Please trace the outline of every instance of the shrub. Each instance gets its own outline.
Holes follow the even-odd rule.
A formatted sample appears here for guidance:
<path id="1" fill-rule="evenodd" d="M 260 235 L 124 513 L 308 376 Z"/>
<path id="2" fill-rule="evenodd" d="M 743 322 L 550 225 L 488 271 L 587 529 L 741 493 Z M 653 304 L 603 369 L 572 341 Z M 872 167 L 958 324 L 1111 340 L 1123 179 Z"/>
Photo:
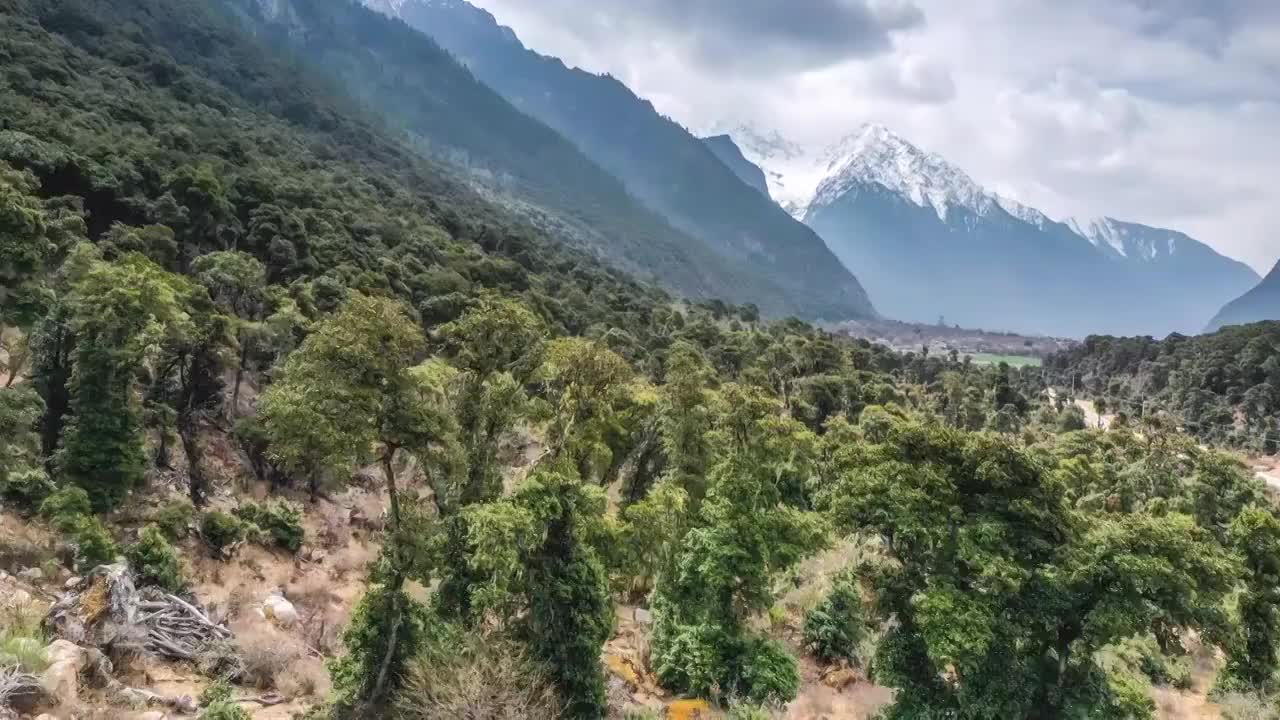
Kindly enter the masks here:
<path id="1" fill-rule="evenodd" d="M 1188 689 L 1192 682 L 1192 665 L 1191 658 L 1186 656 L 1170 656 L 1163 651 L 1153 636 L 1130 638 L 1112 647 L 1109 651 L 1128 669 L 1138 673 L 1157 685 L 1167 685 L 1180 689 Z"/>
<path id="2" fill-rule="evenodd" d="M 469 633 L 464 637 L 451 637 L 448 642 L 433 642 L 433 648 L 420 654 L 410 668 L 403 688 L 398 695 L 400 716 L 404 720 L 432 720 L 448 718 L 487 718 L 493 720 L 553 720 L 563 716 L 564 707 L 544 666 L 530 658 L 524 648 L 511 641 Z"/>
<path id="3" fill-rule="evenodd" d="M 200 706 L 204 707 L 218 703 L 230 701 L 233 697 L 234 692 L 232 687 L 228 681 L 224 678 L 220 678 L 212 684 L 205 688 L 200 695 L 198 701 Z"/>
<path id="4" fill-rule="evenodd" d="M 819 604 L 807 613 L 803 630 L 804 645 L 817 659 L 828 663 L 840 661 L 857 662 L 857 648 L 865 637 L 867 628 L 860 595 L 856 580 L 852 575 L 846 573 L 837 577 L 829 593 Z"/>
<path id="5" fill-rule="evenodd" d="M 1280 720 L 1280 704 L 1257 693 L 1237 692 L 1227 692 L 1213 695 L 1216 703 L 1220 708 L 1222 720 Z"/>
<path id="6" fill-rule="evenodd" d="M 73 532 L 80 518 L 91 515 L 93 511 L 89 496 L 83 488 L 76 486 L 69 486 L 60 489 L 48 496 L 41 504 L 39 508 L 39 515 L 64 532 Z"/>
<path id="7" fill-rule="evenodd" d="M 156 526 L 169 538 L 173 540 L 180 540 L 188 535 L 195 516 L 194 506 L 188 501 L 178 500 L 167 504 L 152 516 L 151 521 Z"/>
<path id="8" fill-rule="evenodd" d="M 74 520 L 70 532 L 75 549 L 75 566 L 79 572 L 86 572 L 98 566 L 114 563 L 119 555 L 119 549 L 107 529 L 97 517 L 89 516 L 81 516 Z"/>
<path id="9" fill-rule="evenodd" d="M 21 672 L 36 674 L 40 673 L 48 667 L 48 660 L 45 648 L 46 636 L 41 626 L 41 615 L 32 605 L 21 605 L 5 608 L 0 615 L 0 668 L 15 668 Z"/>
<path id="10" fill-rule="evenodd" d="M 159 527 L 155 525 L 148 525 L 139 536 L 138 541 L 126 550 L 126 557 L 139 583 L 143 585 L 155 585 L 173 593 L 181 592 L 187 585 L 176 552 Z"/>
<path id="11" fill-rule="evenodd" d="M 238 633 L 235 642 L 236 656 L 241 659 L 243 672 L 240 681 L 261 690 L 272 690 L 277 688 L 279 682 L 304 656 L 304 650 L 295 639 L 266 624 L 262 624 Z"/>
<path id="12" fill-rule="evenodd" d="M 752 639 L 747 645 L 738 693 L 755 704 L 784 704 L 795 698 L 800 686 L 800 678 L 795 660 L 783 645 L 771 639 Z"/>
<path id="13" fill-rule="evenodd" d="M 655 648 L 662 648 L 654 654 L 655 671 L 660 681 L 665 687 L 697 697 L 713 697 L 720 693 L 756 704 L 779 704 L 793 700 L 799 689 L 800 681 L 796 661 L 780 643 L 764 638 L 747 636 L 741 639 L 728 636 L 717 627 L 706 624 L 680 627 Z"/>
<path id="14" fill-rule="evenodd" d="M 769 711 L 763 708 L 749 705 L 735 705 L 730 709 L 726 715 L 725 720 L 771 720 L 772 716 Z"/>
<path id="15" fill-rule="evenodd" d="M 219 701 L 206 706 L 199 714 L 198 720 L 252 720 L 252 716 L 244 709 L 234 702 L 228 701 Z"/>
<path id="16" fill-rule="evenodd" d="M 38 508 L 47 497 L 54 492 L 54 486 L 42 468 L 28 468 L 0 475 L 0 499 L 25 512 Z"/>
<path id="17" fill-rule="evenodd" d="M 369 698 L 385 656 L 392 629 L 388 620 L 392 614 L 392 603 L 399 603 L 404 612 L 397 633 L 396 650 L 391 659 L 391 672 L 388 688 L 393 694 L 402 681 L 408 663 L 420 653 L 432 632 L 445 632 L 442 624 L 429 616 L 427 609 L 403 591 L 393 591 L 379 584 L 370 586 L 354 609 L 343 635 L 344 654 L 328 663 L 333 688 L 331 705 L 334 715 L 346 717 Z"/>
<path id="18" fill-rule="evenodd" d="M 246 530 L 243 523 L 234 516 L 218 511 L 211 511 L 203 514 L 200 523 L 200 534 L 206 544 L 218 554 L 224 554 L 228 548 L 244 539 Z"/>
<path id="19" fill-rule="evenodd" d="M 268 535 L 272 543 L 279 547 L 295 553 L 299 550 L 306 535 L 302 525 L 302 514 L 300 510 L 286 503 L 280 502 L 268 504 L 260 504 L 251 502 L 236 509 L 234 513 L 237 517 Z"/>

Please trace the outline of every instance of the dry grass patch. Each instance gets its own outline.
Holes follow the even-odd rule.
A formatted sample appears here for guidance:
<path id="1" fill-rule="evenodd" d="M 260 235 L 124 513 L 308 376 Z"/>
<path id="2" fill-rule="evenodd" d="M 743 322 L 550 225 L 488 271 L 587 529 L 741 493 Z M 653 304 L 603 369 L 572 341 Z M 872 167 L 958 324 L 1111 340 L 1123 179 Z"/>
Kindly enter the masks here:
<path id="1" fill-rule="evenodd" d="M 470 720 L 555 720 L 562 717 L 563 706 L 542 666 L 530 660 L 520 646 L 508 641 L 471 636 L 438 656 L 421 658 L 411 670 L 400 696 L 400 717 L 406 720 L 454 720 L 461 717 Z"/>
<path id="2" fill-rule="evenodd" d="M 242 673 L 238 680 L 243 684 L 263 690 L 277 689 L 288 673 L 307 659 L 306 649 L 299 640 L 273 627 L 265 620 L 241 623 L 233 629 L 235 633 L 234 651 L 242 663 Z"/>

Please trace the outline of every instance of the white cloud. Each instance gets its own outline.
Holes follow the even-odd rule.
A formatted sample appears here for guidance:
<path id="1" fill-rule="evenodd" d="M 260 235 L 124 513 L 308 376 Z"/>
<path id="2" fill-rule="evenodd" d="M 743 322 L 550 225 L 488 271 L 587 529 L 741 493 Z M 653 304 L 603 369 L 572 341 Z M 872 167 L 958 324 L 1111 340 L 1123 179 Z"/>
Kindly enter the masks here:
<path id="1" fill-rule="evenodd" d="M 696 129 L 747 123 L 811 146 L 830 143 L 867 121 L 881 122 L 959 164 L 983 183 L 1054 215 L 1106 215 L 1185 231 L 1264 272 L 1280 257 L 1280 203 L 1272 199 L 1280 171 L 1280 8 L 1275 0 L 940 0 L 748 0 L 606 0 L 588 5 L 571 0 L 474 0 L 517 31 L 528 46 L 593 71 L 613 73 L 666 114 Z"/>

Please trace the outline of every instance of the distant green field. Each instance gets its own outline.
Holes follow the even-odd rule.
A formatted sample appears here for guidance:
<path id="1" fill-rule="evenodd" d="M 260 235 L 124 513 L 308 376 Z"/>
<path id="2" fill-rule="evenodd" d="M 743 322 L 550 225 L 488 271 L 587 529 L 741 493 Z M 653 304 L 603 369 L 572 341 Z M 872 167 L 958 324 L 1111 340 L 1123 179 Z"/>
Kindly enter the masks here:
<path id="1" fill-rule="evenodd" d="M 1043 361 L 1037 357 L 1010 355 L 1001 355 L 985 353 L 971 353 L 972 362 L 979 364 L 995 364 L 1000 362 L 1004 362 L 1014 367 L 1040 367 Z"/>

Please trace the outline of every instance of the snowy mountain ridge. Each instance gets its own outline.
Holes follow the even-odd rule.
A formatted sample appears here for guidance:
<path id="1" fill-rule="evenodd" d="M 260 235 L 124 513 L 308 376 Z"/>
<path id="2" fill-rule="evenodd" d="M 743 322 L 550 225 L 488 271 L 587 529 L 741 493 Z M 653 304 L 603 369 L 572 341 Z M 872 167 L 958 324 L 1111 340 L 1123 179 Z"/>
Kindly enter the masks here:
<path id="1" fill-rule="evenodd" d="M 818 153 L 807 152 L 775 132 L 767 133 L 739 125 L 742 153 L 765 171 L 771 196 L 785 209 L 801 219 L 853 192 L 880 186 L 918 206 L 932 208 L 942 222 L 946 222 L 952 209 L 965 208 L 981 219 L 997 207 L 1024 223 L 1042 230 L 1060 224 L 1088 242 L 1106 257 L 1114 261 L 1148 263 L 1167 259 L 1200 242 L 1180 232 L 1118 220 L 1111 217 L 1054 219 L 1037 209 L 990 191 L 973 180 L 967 173 L 938 154 L 925 151 L 881 124 L 868 124 Z"/>
<path id="2" fill-rule="evenodd" d="M 1121 221 L 1108 217 L 1082 221 L 1072 217 L 1065 222 L 1075 232 L 1089 241 L 1101 250 L 1135 261 L 1153 262 L 1165 257 L 1172 257 L 1189 244 L 1199 242 L 1181 232 Z"/>
<path id="3" fill-rule="evenodd" d="M 986 191 L 961 170 L 935 153 L 927 153 L 881 125 L 868 124 L 830 148 L 825 153 L 828 175 L 817 187 L 808 207 L 829 205 L 856 188 L 871 183 L 878 184 L 909 199 L 921 207 L 932 206 L 941 220 L 946 220 L 950 207 L 968 207 L 979 215 L 984 215 L 996 205 L 995 197 Z"/>

